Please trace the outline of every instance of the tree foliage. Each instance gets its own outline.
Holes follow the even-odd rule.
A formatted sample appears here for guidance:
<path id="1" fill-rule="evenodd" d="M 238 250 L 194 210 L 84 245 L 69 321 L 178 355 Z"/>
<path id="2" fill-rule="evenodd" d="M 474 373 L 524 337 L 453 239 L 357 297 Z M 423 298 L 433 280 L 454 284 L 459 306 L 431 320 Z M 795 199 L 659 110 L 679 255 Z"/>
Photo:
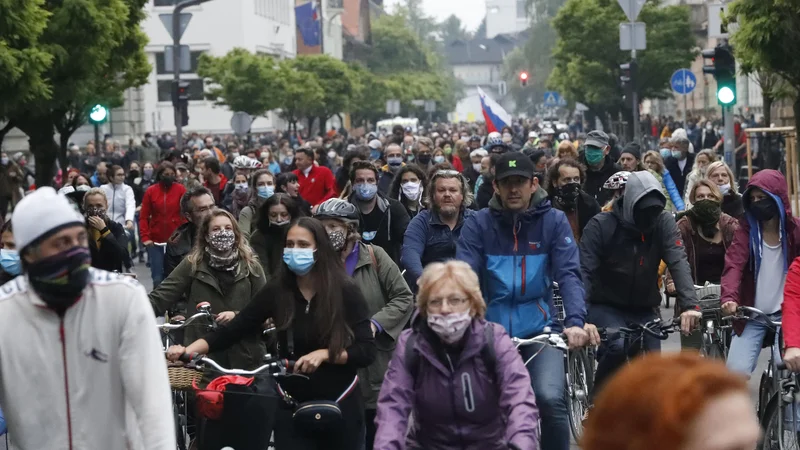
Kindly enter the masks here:
<path id="1" fill-rule="evenodd" d="M 460 19 L 453 14 L 439 24 L 439 34 L 444 44 L 446 45 L 458 40 L 466 40 L 472 38 L 463 25 Z"/>
<path id="2" fill-rule="evenodd" d="M 438 62 L 436 57 L 430 49 L 425 46 L 421 40 L 406 23 L 406 19 L 402 16 L 392 15 L 385 15 L 373 20 L 371 25 L 372 33 L 372 46 L 366 59 L 366 63 L 370 70 L 376 73 L 385 74 L 400 71 L 430 71 Z"/>
<path id="3" fill-rule="evenodd" d="M 280 86 L 279 100 L 281 110 L 279 115 L 294 126 L 301 118 L 313 116 L 316 112 L 322 109 L 325 97 L 325 92 L 315 74 L 298 70 L 292 60 L 283 60 L 278 67 L 278 82 Z"/>
<path id="4" fill-rule="evenodd" d="M 619 65 L 630 61 L 630 52 L 619 50 L 619 24 L 628 20 L 615 0 L 568 0 L 552 22 L 558 36 L 553 54 L 554 69 L 549 78 L 548 86 L 559 91 L 569 99 L 587 104 L 596 114 L 625 112 L 630 115 L 630 107 L 623 100 L 623 93 L 619 80 L 620 72 Z M 677 69 L 688 66 L 696 57 L 695 40 L 690 27 L 689 10 L 686 6 L 661 6 L 657 0 L 647 0 L 637 20 L 647 24 L 647 50 L 636 52 L 639 69 L 636 86 L 640 98 L 666 98 L 669 94 L 669 76 Z"/>

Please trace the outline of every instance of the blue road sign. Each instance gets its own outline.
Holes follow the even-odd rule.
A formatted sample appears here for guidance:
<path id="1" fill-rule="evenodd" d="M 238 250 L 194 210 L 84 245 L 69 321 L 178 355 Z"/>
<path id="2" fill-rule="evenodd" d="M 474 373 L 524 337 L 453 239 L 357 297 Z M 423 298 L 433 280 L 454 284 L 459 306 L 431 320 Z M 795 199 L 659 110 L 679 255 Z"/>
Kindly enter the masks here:
<path id="1" fill-rule="evenodd" d="M 688 94 L 692 92 L 696 86 L 697 82 L 696 76 L 688 69 L 679 69 L 672 75 L 670 83 L 673 90 L 674 91 L 679 94 Z"/>
<path id="2" fill-rule="evenodd" d="M 562 101 L 561 97 L 558 92 L 550 91 L 544 92 L 544 106 L 549 107 L 554 107 L 562 105 Z"/>

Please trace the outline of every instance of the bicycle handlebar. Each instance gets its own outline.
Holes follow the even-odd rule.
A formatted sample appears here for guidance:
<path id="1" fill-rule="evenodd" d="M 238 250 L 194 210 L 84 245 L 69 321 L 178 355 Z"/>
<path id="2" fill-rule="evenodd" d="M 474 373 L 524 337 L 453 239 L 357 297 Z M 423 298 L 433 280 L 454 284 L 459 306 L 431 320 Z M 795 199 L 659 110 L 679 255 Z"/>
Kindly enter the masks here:
<path id="1" fill-rule="evenodd" d="M 293 370 L 296 361 L 284 359 L 274 359 L 253 370 L 231 369 L 225 369 L 207 356 L 196 353 L 190 354 L 185 353 L 179 357 L 180 362 L 188 363 L 193 363 L 197 366 L 209 365 L 214 369 L 223 374 L 248 376 L 257 375 L 270 369 L 277 369 L 277 372 L 270 374 L 276 376 L 285 375 Z"/>
<path id="2" fill-rule="evenodd" d="M 776 327 L 781 327 L 783 322 L 777 321 L 773 321 L 767 314 L 760 310 L 756 308 L 747 306 L 738 306 L 736 311 L 739 313 L 744 312 L 748 312 L 760 317 L 769 325 Z M 731 316 L 731 319 L 741 319 L 746 320 L 757 321 L 758 319 L 748 315 L 740 315 L 736 314 L 738 315 Z"/>
<path id="3" fill-rule="evenodd" d="M 512 341 L 517 348 L 524 346 L 535 344 L 545 344 L 561 350 L 566 351 L 569 349 L 566 335 L 553 333 L 545 333 L 528 339 L 524 339 L 513 337 Z"/>
<path id="4" fill-rule="evenodd" d="M 635 324 L 628 327 L 610 328 L 612 327 L 602 328 L 598 328 L 598 332 L 604 341 L 615 340 L 624 335 L 632 335 L 638 333 L 647 334 L 660 340 L 666 340 L 669 334 L 675 332 L 680 323 L 680 318 L 674 318 L 666 323 L 662 323 L 662 319 L 658 318 L 644 324 Z"/>
<path id="5" fill-rule="evenodd" d="M 197 304 L 196 308 L 198 312 L 187 319 L 181 322 L 173 324 L 163 324 L 156 326 L 163 331 L 169 331 L 183 328 L 199 318 L 206 317 L 210 319 L 212 328 L 216 328 L 216 323 L 212 314 L 209 302 L 202 302 Z"/>

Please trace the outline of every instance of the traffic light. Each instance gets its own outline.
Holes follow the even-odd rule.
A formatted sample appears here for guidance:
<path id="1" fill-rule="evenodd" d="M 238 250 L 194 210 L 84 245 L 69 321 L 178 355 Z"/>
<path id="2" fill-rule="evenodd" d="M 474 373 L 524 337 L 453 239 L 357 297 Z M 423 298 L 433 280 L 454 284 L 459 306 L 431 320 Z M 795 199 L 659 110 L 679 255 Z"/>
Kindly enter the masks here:
<path id="1" fill-rule="evenodd" d="M 108 109 L 102 105 L 98 104 L 93 106 L 89 113 L 89 122 L 93 124 L 99 124 L 103 123 L 107 120 L 108 116 Z"/>
<path id="2" fill-rule="evenodd" d="M 519 78 L 521 87 L 526 87 L 528 82 L 529 76 L 528 72 L 524 71 L 523 71 L 519 74 Z"/>
<path id="3" fill-rule="evenodd" d="M 705 59 L 711 59 L 711 64 L 704 65 L 703 72 L 714 76 L 717 82 L 717 96 L 718 104 L 722 106 L 730 106 L 736 104 L 736 63 L 732 47 L 727 44 L 719 44 L 716 48 L 703 50 L 702 54 Z"/>
<path id="4" fill-rule="evenodd" d="M 620 81 L 623 91 L 627 96 L 635 90 L 634 82 L 637 68 L 637 64 L 635 60 L 630 61 L 632 62 L 621 64 L 620 67 Z"/>
<path id="5" fill-rule="evenodd" d="M 176 107 L 180 104 L 186 104 L 189 99 L 189 82 L 185 80 L 173 80 L 172 85 L 172 102 L 174 107 Z"/>

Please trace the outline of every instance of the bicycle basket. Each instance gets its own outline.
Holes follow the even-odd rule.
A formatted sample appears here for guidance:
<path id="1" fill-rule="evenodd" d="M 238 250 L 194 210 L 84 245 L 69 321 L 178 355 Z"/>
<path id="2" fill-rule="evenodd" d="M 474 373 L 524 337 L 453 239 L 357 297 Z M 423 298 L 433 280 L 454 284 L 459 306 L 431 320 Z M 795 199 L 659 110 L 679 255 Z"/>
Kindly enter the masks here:
<path id="1" fill-rule="evenodd" d="M 168 366 L 168 373 L 171 389 L 178 391 L 188 391 L 192 389 L 192 385 L 194 381 L 199 380 L 202 376 L 202 372 L 195 369 L 187 368 L 181 365 L 176 365 L 174 366 Z"/>

